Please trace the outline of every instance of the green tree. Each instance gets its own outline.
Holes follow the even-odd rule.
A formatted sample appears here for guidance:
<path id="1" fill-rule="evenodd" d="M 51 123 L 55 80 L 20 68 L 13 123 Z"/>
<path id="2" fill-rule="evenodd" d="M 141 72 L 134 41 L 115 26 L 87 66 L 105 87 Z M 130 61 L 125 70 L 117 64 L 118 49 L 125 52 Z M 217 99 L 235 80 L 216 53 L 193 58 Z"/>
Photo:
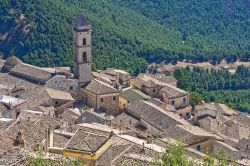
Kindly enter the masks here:
<path id="1" fill-rule="evenodd" d="M 157 165 L 166 166 L 192 166 L 193 164 L 193 162 L 189 160 L 187 155 L 186 154 L 184 150 L 183 145 L 181 142 L 179 142 L 174 146 L 169 146 L 166 150 L 166 151 L 160 158 L 160 162 L 159 159 Z"/>
<path id="2" fill-rule="evenodd" d="M 39 152 L 35 155 L 37 156 L 29 156 L 27 161 L 27 165 L 30 166 L 83 166 L 85 165 L 84 161 L 79 159 L 75 160 L 67 160 L 67 159 L 63 157 L 57 160 L 53 160 L 47 159 L 43 156 L 45 155 L 40 152 Z"/>
<path id="3" fill-rule="evenodd" d="M 202 102 L 202 95 L 200 95 L 200 94 L 195 92 L 191 92 L 190 95 L 190 104 L 193 108 L 194 107 L 197 105 L 201 104 Z"/>

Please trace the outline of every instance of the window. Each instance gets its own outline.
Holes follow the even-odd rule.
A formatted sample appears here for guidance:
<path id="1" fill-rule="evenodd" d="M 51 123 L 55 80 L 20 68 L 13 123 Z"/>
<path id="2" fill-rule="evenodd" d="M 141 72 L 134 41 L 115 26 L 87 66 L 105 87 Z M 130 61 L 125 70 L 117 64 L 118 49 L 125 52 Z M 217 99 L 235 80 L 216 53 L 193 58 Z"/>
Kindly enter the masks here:
<path id="1" fill-rule="evenodd" d="M 83 46 L 87 45 L 86 44 L 86 38 L 83 38 Z"/>
<path id="2" fill-rule="evenodd" d="M 101 102 L 105 101 L 103 100 L 105 99 L 101 98 Z"/>
<path id="3" fill-rule="evenodd" d="M 117 100 L 116 99 L 116 96 L 113 96 L 113 101 Z"/>
<path id="4" fill-rule="evenodd" d="M 199 145 L 197 145 L 196 148 L 197 151 L 201 151 L 201 146 Z"/>
<path id="5" fill-rule="evenodd" d="M 171 104 L 174 105 L 175 103 L 174 99 L 173 101 L 172 99 Z"/>
<path id="6" fill-rule="evenodd" d="M 185 104 L 186 102 L 186 98 L 184 96 L 183 101 Z"/>
<path id="7" fill-rule="evenodd" d="M 88 53 L 84 52 L 83 51 L 82 56 L 83 63 L 86 63 L 87 61 L 87 54 Z"/>
<path id="8" fill-rule="evenodd" d="M 153 89 L 153 94 L 155 91 L 155 89 Z"/>

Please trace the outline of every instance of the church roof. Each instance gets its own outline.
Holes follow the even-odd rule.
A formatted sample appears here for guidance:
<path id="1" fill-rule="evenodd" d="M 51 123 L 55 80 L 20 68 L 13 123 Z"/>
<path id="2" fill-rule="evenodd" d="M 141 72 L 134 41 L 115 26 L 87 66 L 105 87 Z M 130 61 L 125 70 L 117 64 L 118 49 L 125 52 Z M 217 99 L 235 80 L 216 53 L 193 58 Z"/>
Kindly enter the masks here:
<path id="1" fill-rule="evenodd" d="M 80 13 L 77 18 L 75 22 L 75 26 L 78 27 L 82 27 L 90 24 L 88 23 L 87 19 L 83 13 Z"/>

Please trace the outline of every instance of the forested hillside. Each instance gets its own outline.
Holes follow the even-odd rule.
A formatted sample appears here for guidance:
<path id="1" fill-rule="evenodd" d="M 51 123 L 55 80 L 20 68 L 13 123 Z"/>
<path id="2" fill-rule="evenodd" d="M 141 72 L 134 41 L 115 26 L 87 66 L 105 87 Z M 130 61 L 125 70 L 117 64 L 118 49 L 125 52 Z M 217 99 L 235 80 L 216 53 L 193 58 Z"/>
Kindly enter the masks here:
<path id="1" fill-rule="evenodd" d="M 93 44 L 94 54 L 94 60 L 99 70 L 108 67 L 122 68 L 132 72 L 137 73 L 146 69 L 148 62 L 176 59 L 188 59 L 196 61 L 204 61 L 210 59 L 216 60 L 227 57 L 228 60 L 234 60 L 241 57 L 249 57 L 250 45 L 250 9 L 250 0 L 224 0 L 214 1 L 208 0 L 198 1 L 194 0 L 184 1 L 158 0 L 76 0 L 0 0 L 0 51 L 5 57 L 11 54 L 15 54 L 26 62 L 42 66 L 56 66 L 71 65 L 72 55 L 71 29 L 76 15 L 80 12 L 84 12 L 93 26 L 94 32 Z"/>
<path id="2" fill-rule="evenodd" d="M 175 70 L 174 75 L 178 80 L 178 87 L 186 90 L 190 92 L 195 92 L 201 94 L 203 98 L 206 102 L 215 102 L 224 103 L 234 108 L 244 112 L 250 112 L 250 105 L 249 101 L 250 97 L 250 68 L 245 67 L 243 66 L 239 66 L 235 74 L 231 74 L 226 70 L 211 70 L 211 71 L 196 67 L 192 69 L 188 68 Z"/>

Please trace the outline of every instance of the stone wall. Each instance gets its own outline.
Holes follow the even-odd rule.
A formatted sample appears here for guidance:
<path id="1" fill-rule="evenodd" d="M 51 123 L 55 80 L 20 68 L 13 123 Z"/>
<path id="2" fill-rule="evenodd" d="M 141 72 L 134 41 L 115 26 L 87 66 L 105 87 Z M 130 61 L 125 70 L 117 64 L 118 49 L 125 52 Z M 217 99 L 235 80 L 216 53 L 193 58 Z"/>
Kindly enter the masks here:
<path id="1" fill-rule="evenodd" d="M 123 110 L 124 112 L 125 108 L 127 108 L 128 102 L 128 101 L 123 98 L 124 97 L 119 96 L 119 106 L 120 110 Z"/>
<path id="2" fill-rule="evenodd" d="M 109 114 L 117 116 L 120 113 L 119 108 L 119 93 L 114 93 L 112 94 L 98 95 L 97 98 L 97 109 L 102 109 L 104 110 Z"/>
<path id="3" fill-rule="evenodd" d="M 86 38 L 86 45 L 91 45 L 92 41 L 92 37 L 91 39 L 92 34 L 91 31 L 83 32 L 77 32 L 73 31 L 73 40 L 74 44 L 81 46 L 83 42 L 83 39 Z"/>
<path id="4" fill-rule="evenodd" d="M 82 101 L 86 103 L 88 105 L 94 108 L 95 109 L 97 109 L 97 95 L 88 91 L 84 89 L 81 89 L 81 94 L 82 98 L 81 96 Z"/>
<path id="5" fill-rule="evenodd" d="M 165 93 L 160 91 L 160 96 L 162 96 L 162 98 L 163 102 L 167 104 L 171 104 L 177 109 L 187 107 L 189 104 L 189 95 L 184 96 L 182 97 L 170 99 L 162 93 Z M 186 100 L 184 103 L 184 98 L 186 98 Z M 174 103 L 174 104 L 172 103 L 173 101 Z"/>
<path id="6" fill-rule="evenodd" d="M 162 87 L 161 86 L 151 87 L 150 88 L 145 86 L 142 86 L 141 89 L 141 91 L 147 94 L 152 97 L 159 97 L 159 92 Z"/>
<path id="7" fill-rule="evenodd" d="M 187 109 L 183 108 L 185 109 L 180 109 L 176 111 L 176 115 L 177 114 L 181 117 L 185 119 L 189 119 L 191 116 L 191 108 L 189 109 L 188 107 Z"/>
<path id="8" fill-rule="evenodd" d="M 119 108 L 119 93 L 106 94 L 98 95 L 95 94 L 88 91 L 84 89 L 82 89 L 82 100 L 92 107 L 96 109 L 97 110 L 103 110 L 107 112 L 107 113 L 111 115 L 115 115 L 115 116 L 119 114 L 120 113 Z"/>
<path id="9" fill-rule="evenodd" d="M 79 84 L 80 83 L 90 82 L 92 79 L 92 67 L 91 63 L 83 63 L 85 64 L 80 64 L 73 69 L 77 70 L 79 70 L 75 72 L 79 74 L 76 76 L 79 80 Z"/>
<path id="10" fill-rule="evenodd" d="M 200 151 L 204 153 L 207 152 L 213 152 L 213 149 L 214 139 L 212 138 L 207 139 L 203 141 L 200 141 L 200 137 L 193 137 L 192 141 L 195 143 L 188 147 L 195 149 L 196 150 L 198 150 L 198 146 L 200 147 Z"/>

